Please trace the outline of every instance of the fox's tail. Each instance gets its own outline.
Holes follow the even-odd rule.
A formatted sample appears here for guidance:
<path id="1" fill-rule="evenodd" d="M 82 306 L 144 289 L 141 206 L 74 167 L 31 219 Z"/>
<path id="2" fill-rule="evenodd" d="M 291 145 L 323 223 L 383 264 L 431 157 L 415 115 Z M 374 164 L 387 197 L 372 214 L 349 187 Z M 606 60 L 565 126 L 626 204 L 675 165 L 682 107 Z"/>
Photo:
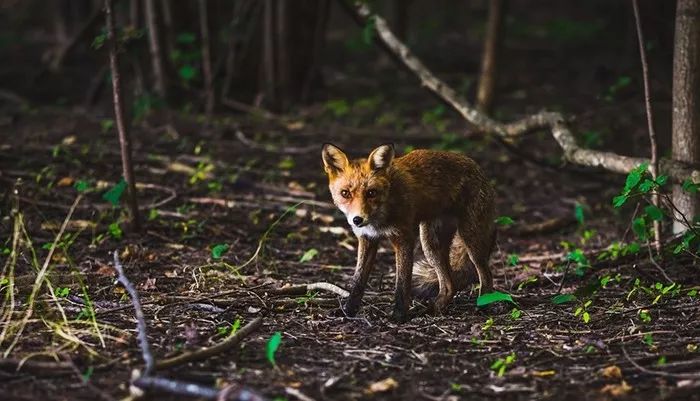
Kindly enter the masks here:
<path id="1" fill-rule="evenodd" d="M 479 282 L 475 267 L 469 257 L 467 249 L 460 235 L 456 234 L 453 240 L 450 253 L 450 262 L 452 281 L 455 291 L 465 289 L 468 285 Z M 420 259 L 414 263 L 412 280 L 413 286 L 413 296 L 419 299 L 429 299 L 438 296 L 439 286 L 435 267 L 431 265 L 424 259 Z"/>

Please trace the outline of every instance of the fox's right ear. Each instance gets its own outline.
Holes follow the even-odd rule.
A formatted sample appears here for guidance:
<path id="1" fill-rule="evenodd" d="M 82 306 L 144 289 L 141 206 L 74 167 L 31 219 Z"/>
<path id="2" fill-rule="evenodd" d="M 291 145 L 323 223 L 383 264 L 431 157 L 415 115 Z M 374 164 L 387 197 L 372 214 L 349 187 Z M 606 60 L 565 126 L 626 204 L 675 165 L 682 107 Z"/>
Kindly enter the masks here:
<path id="1" fill-rule="evenodd" d="M 322 158 L 324 165 L 324 169 L 327 174 L 336 174 L 344 170 L 348 166 L 349 162 L 347 157 L 343 151 L 336 146 L 329 143 L 325 143 L 323 147 L 322 154 Z"/>

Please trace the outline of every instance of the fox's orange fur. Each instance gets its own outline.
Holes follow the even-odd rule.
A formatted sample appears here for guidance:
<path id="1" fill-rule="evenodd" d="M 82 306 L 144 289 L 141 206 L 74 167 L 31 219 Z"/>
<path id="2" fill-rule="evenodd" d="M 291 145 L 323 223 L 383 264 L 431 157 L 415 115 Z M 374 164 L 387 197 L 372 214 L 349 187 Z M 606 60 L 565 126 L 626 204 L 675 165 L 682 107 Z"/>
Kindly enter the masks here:
<path id="1" fill-rule="evenodd" d="M 479 167 L 472 159 L 456 153 L 426 150 L 416 150 L 395 159 L 393 145 L 383 145 L 373 150 L 367 159 L 349 160 L 341 149 L 331 144 L 323 146 L 322 157 L 329 180 L 329 188 L 335 203 L 345 215 L 359 241 L 357 266 L 350 288 L 350 294 L 343 307 L 346 314 L 353 315 L 358 311 L 363 293 L 374 262 L 379 240 L 385 237 L 391 241 L 396 255 L 396 287 L 393 319 L 400 321 L 406 321 L 411 298 L 412 274 L 415 270 L 414 290 L 423 294 L 437 292 L 434 309 L 438 314 L 449 304 L 456 291 L 465 287 L 476 269 L 482 293 L 492 291 L 492 277 L 489 265 L 489 257 L 495 241 L 494 214 L 494 191 Z M 421 244 L 425 258 L 414 265 L 414 249 L 417 239 Z"/>

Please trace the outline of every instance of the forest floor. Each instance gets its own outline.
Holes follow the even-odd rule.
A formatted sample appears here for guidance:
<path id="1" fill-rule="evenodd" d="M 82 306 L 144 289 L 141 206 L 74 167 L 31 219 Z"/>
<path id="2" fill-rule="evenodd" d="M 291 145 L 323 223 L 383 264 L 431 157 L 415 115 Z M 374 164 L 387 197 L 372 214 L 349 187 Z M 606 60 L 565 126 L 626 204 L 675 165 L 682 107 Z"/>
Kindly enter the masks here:
<path id="1" fill-rule="evenodd" d="M 243 385 L 273 399 L 355 400 L 550 399 L 700 399 L 700 300 L 698 296 L 698 261 L 691 256 L 668 256 L 654 261 L 644 246 L 638 253 L 624 254 L 635 239 L 631 226 L 634 204 L 615 211 L 610 201 L 624 187 L 624 177 L 561 164 L 560 150 L 546 132 L 532 133 L 508 148 L 465 127 L 460 119 L 421 90 L 413 78 L 400 73 L 383 58 L 377 73 L 359 60 L 343 71 L 325 70 L 327 99 L 281 117 L 220 111 L 210 121 L 190 110 L 134 110 L 141 115 L 133 125 L 135 167 L 145 229 L 134 234 L 124 222 L 124 209 L 111 205 L 103 196 L 120 181 L 120 156 L 107 95 L 102 97 L 102 106 L 87 111 L 69 107 L 85 88 L 85 70 L 66 68 L 74 77 L 51 86 L 52 75 L 28 86 L 34 97 L 56 92 L 70 94 L 51 105 L 22 104 L 21 98 L 0 105 L 0 292 L 3 297 L 0 390 L 2 400 L 108 400 L 126 397 L 132 370 L 143 368 L 132 305 L 112 270 L 112 251 L 117 251 L 141 298 L 148 326 L 148 338 L 157 360 L 221 342 L 237 327 L 262 316 L 263 322 L 239 347 L 202 361 L 158 371 L 159 376 L 212 386 Z M 510 293 L 516 302 L 500 314 L 476 308 L 476 290 L 460 292 L 443 316 L 418 315 L 404 325 L 390 322 L 394 275 L 392 252 L 383 244 L 358 318 L 336 317 L 340 298 L 324 291 L 295 295 L 279 294 L 283 286 L 325 282 L 345 287 L 354 269 L 356 241 L 345 220 L 330 202 L 320 156 L 323 142 L 334 142 L 358 158 L 379 144 L 393 141 L 399 155 L 413 148 L 436 148 L 463 152 L 477 160 L 496 187 L 498 216 L 509 216 L 515 224 L 500 227 L 498 243 L 491 260 L 497 290 Z M 649 154 L 636 55 L 613 47 L 539 46 L 510 46 L 494 118 L 511 120 L 546 107 L 576 116 L 574 125 L 582 145 L 632 155 Z M 653 81 L 658 127 L 668 127 L 670 85 Z M 10 87 L 40 62 L 14 58 L 0 77 Z M 48 273 L 31 309 L 26 300 L 54 241 L 58 247 L 48 262 Z M 473 75 L 436 71 L 465 95 L 473 90 Z M 282 336 L 273 367 L 267 357 L 267 343 L 278 331 Z M 454 56 L 454 42 L 429 43 L 434 54 Z M 55 237 L 79 194 L 75 186 L 86 189 L 58 242 Z M 659 128 L 662 149 L 668 149 L 667 129 Z M 7 300 L 11 284 L 16 288 L 15 300 Z M 552 221 L 549 230 L 532 225 Z M 476 59 L 479 50 L 462 52 Z M 17 215 L 8 213 L 18 199 Z M 181 399 L 155 395 L 150 399 Z"/>
<path id="2" fill-rule="evenodd" d="M 650 399 L 698 399 L 698 380 L 683 376 L 699 370 L 700 302 L 689 290 L 697 287 L 697 264 L 690 258 L 668 258 L 661 266 L 681 290 L 662 291 L 669 284 L 644 250 L 636 255 L 614 255 L 610 244 L 633 241 L 629 228 L 630 212 L 614 213 L 610 202 L 625 180 L 619 176 L 583 172 L 573 167 L 545 168 L 513 155 L 497 143 L 473 133 L 461 140 L 447 135 L 437 142 L 423 116 L 414 117 L 398 140 L 388 129 L 344 120 L 332 106 L 309 108 L 302 117 L 280 120 L 233 114 L 204 123 L 201 117 L 159 111 L 134 127 L 135 162 L 145 226 L 141 235 L 127 231 L 122 210 L 107 203 L 102 195 L 119 180 L 120 161 L 114 129 L 98 118 L 64 109 L 47 108 L 17 113 L 3 130 L 0 165 L 3 194 L 3 264 L 7 267 L 12 246 L 13 219 L 6 214 L 15 198 L 9 190 L 19 178 L 19 210 L 26 232 L 18 246 L 19 256 L 10 277 L 18 291 L 2 350 L 6 350 L 26 310 L 26 299 L 47 251 L 77 195 L 75 184 L 83 181 L 89 189 L 76 208 L 52 258 L 47 279 L 56 295 L 54 300 L 43 286 L 27 325 L 0 370 L 3 399 L 112 399 L 126 395 L 131 369 L 142 367 L 131 305 L 112 270 L 111 251 L 119 251 L 127 273 L 139 291 L 147 319 L 149 340 L 157 359 L 222 341 L 237 320 L 244 324 L 261 315 L 264 323 L 239 348 L 200 362 L 164 370 L 161 376 L 210 385 L 242 384 L 271 398 L 296 399 L 285 392 L 289 387 L 315 399 L 490 399 L 575 398 L 606 399 L 616 396 Z M 294 296 L 276 295 L 274 288 L 322 281 L 344 286 L 353 272 L 355 238 L 330 201 L 320 162 L 320 138 L 331 138 L 359 157 L 376 145 L 392 138 L 401 154 L 406 146 L 447 148 L 467 152 L 479 162 L 496 184 L 499 215 L 510 216 L 516 224 L 502 228 L 492 262 L 497 289 L 511 293 L 517 304 L 494 316 L 475 307 L 475 291 L 460 292 L 444 316 L 419 315 L 406 324 L 391 323 L 393 256 L 384 244 L 358 319 L 335 317 L 340 299 L 323 291 Z M 534 135 L 518 146 L 544 154 L 556 148 Z M 282 334 L 274 368 L 266 357 L 266 342 L 276 331 Z M 566 261 L 569 252 L 581 249 L 591 265 L 576 272 L 576 263 Z M 531 224 L 551 219 L 561 222 L 551 231 L 524 232 Z M 577 292 L 577 300 L 556 305 L 552 296 Z M 212 255 L 216 245 L 227 245 L 220 259 Z M 501 358 L 507 363 L 501 375 L 493 364 Z M 583 223 L 574 219 L 576 205 L 581 205 Z M 448 126 L 463 130 L 458 120 L 447 119 Z M 574 312 L 584 305 L 589 321 Z M 57 366 L 32 364 L 41 361 L 61 361 Z M 16 370 L 18 362 L 27 360 L 26 367 Z"/>

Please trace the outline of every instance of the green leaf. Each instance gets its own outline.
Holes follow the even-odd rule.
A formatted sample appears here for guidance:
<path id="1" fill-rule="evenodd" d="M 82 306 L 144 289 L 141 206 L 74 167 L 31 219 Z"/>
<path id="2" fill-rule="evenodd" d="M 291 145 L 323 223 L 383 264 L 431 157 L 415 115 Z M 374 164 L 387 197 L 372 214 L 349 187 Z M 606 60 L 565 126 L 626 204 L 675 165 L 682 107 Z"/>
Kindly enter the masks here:
<path id="1" fill-rule="evenodd" d="M 79 192 L 82 193 L 88 190 L 89 188 L 89 184 L 84 180 L 79 180 L 74 184 L 74 188 Z"/>
<path id="2" fill-rule="evenodd" d="M 620 194 L 622 195 L 615 196 L 613 199 L 613 207 L 618 208 L 625 204 L 629 197 L 629 194 Z"/>
<path id="3" fill-rule="evenodd" d="M 500 217 L 496 218 L 495 223 L 498 225 L 505 226 L 509 226 L 513 224 L 514 224 L 514 220 L 509 216 L 498 216 Z"/>
<path id="4" fill-rule="evenodd" d="M 650 180 L 646 179 L 639 185 L 639 188 L 640 192 L 644 193 L 648 193 L 653 187 L 654 186 L 654 182 Z"/>
<path id="5" fill-rule="evenodd" d="M 213 246 L 211 250 L 211 257 L 214 259 L 220 259 L 223 255 L 223 254 L 229 250 L 229 246 L 226 244 L 218 244 L 214 246 Z"/>
<path id="6" fill-rule="evenodd" d="M 272 337 L 268 341 L 266 347 L 266 356 L 269 362 L 274 366 L 276 366 L 275 356 L 276 352 L 280 345 L 282 340 L 282 336 L 280 332 L 275 332 Z"/>
<path id="7" fill-rule="evenodd" d="M 494 292 L 483 294 L 478 297 L 476 302 L 478 307 L 482 307 L 493 303 L 502 302 L 509 302 L 515 304 L 515 303 L 510 294 L 494 291 Z"/>
<path id="8" fill-rule="evenodd" d="M 584 311 L 582 315 L 582 319 L 585 324 L 589 323 L 590 319 L 590 315 L 588 311 Z"/>
<path id="9" fill-rule="evenodd" d="M 114 206 L 118 206 L 121 198 L 127 186 L 126 181 L 122 178 L 116 185 L 109 190 L 103 195 L 103 199 L 109 202 Z"/>
<path id="10" fill-rule="evenodd" d="M 687 192 L 693 194 L 697 193 L 700 188 L 700 185 L 693 183 L 693 181 L 689 178 L 684 181 L 682 185 L 682 189 Z"/>
<path id="11" fill-rule="evenodd" d="M 241 325 L 241 321 L 238 317 L 233 324 L 232 323 L 230 334 L 231 336 L 235 334 L 239 329 Z"/>
<path id="12" fill-rule="evenodd" d="M 656 181 L 657 185 L 662 186 L 668 181 L 668 176 L 664 175 L 661 175 L 657 177 Z"/>
<path id="13" fill-rule="evenodd" d="M 663 211 L 659 208 L 653 205 L 649 205 L 644 208 L 645 213 L 654 220 L 658 221 L 662 220 L 664 215 Z"/>
<path id="14" fill-rule="evenodd" d="M 629 173 L 626 179 L 625 188 L 625 190 L 630 190 L 632 189 L 641 181 L 642 175 L 640 172 L 635 169 Z"/>
<path id="15" fill-rule="evenodd" d="M 575 206 L 574 214 L 576 219 L 580 225 L 584 225 L 584 211 L 583 207 L 580 203 L 576 203 Z"/>
<path id="16" fill-rule="evenodd" d="M 576 301 L 577 297 L 573 294 L 560 294 L 555 296 L 551 299 L 552 303 L 557 305 Z"/>
<path id="17" fill-rule="evenodd" d="M 367 21 L 367 22 L 363 28 L 362 33 L 362 39 L 365 45 L 371 45 L 374 37 L 375 27 L 375 17 L 371 16 Z"/>
<path id="18" fill-rule="evenodd" d="M 640 218 L 635 218 L 633 221 L 632 228 L 633 230 L 637 236 L 641 241 L 645 241 L 647 238 L 647 228 L 645 219 L 642 217 L 638 217 Z"/>
<path id="19" fill-rule="evenodd" d="M 299 261 L 300 263 L 304 263 L 312 260 L 319 253 L 317 249 L 313 248 L 312 248 L 308 250 L 302 255 L 302 256 Z"/>
<path id="20" fill-rule="evenodd" d="M 519 256 L 516 254 L 511 254 L 507 256 L 507 264 L 511 266 L 514 266 L 518 265 L 519 261 Z"/>
<path id="21" fill-rule="evenodd" d="M 110 224 L 109 223 L 108 230 L 109 234 L 114 238 L 118 240 L 122 238 L 123 232 L 121 228 L 120 227 L 118 222 L 114 222 Z"/>
<path id="22" fill-rule="evenodd" d="M 196 70 L 192 65 L 186 64 L 185 63 L 178 71 L 179 76 L 185 81 L 187 82 L 191 80 L 197 75 L 197 71 Z"/>
<path id="23" fill-rule="evenodd" d="M 176 42 L 179 44 L 191 44 L 195 42 L 196 38 L 195 34 L 194 34 L 190 32 L 184 32 L 179 34 L 178 34 L 176 38 Z"/>

